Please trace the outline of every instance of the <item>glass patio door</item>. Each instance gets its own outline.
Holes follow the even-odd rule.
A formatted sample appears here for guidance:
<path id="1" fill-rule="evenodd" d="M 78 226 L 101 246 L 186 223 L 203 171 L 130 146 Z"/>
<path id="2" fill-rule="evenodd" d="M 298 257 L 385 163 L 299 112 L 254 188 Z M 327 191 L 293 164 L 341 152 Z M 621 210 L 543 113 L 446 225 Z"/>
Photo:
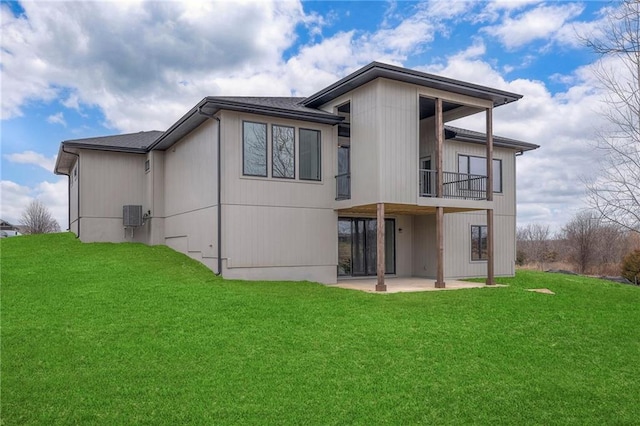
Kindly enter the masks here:
<path id="1" fill-rule="evenodd" d="M 339 257 L 338 274 L 344 276 L 368 276 L 377 275 L 377 220 L 366 218 L 339 218 Z M 395 274 L 395 219 L 385 219 L 385 269 L 387 274 Z"/>

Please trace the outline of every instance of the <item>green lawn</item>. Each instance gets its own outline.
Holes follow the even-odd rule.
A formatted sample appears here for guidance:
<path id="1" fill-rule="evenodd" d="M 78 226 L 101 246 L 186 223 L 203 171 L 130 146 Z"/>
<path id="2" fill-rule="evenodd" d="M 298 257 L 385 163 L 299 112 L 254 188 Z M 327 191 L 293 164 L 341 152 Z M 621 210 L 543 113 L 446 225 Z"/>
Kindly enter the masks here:
<path id="1" fill-rule="evenodd" d="M 337 424 L 640 424 L 640 288 L 580 277 L 520 271 L 515 279 L 500 279 L 506 288 L 380 295 L 326 287 L 311 283 L 246 282 L 221 280 L 199 264 L 167 248 L 128 244 L 81 244 L 69 234 L 9 238 L 1 241 L 1 424 Z M 549 287 L 556 295 L 525 292 L 524 288 Z"/>

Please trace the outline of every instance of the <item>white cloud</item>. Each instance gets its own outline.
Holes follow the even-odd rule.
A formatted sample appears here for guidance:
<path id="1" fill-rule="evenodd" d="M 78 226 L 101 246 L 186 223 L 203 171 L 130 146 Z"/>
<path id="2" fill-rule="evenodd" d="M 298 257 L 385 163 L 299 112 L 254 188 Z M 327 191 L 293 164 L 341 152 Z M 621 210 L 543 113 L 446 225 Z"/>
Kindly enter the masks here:
<path id="1" fill-rule="evenodd" d="M 47 122 L 54 124 L 56 124 L 54 123 L 60 124 L 66 127 L 67 124 L 64 118 L 63 112 L 58 112 L 47 117 Z"/>
<path id="2" fill-rule="evenodd" d="M 28 150 L 20 153 L 6 154 L 3 156 L 9 161 L 14 163 L 25 164 L 30 164 L 35 165 L 41 167 L 50 172 L 52 172 L 55 165 L 56 160 L 56 156 L 47 157 L 42 154 L 32 151 Z"/>
<path id="3" fill-rule="evenodd" d="M 68 227 L 67 201 L 68 194 L 67 189 L 67 181 L 66 177 L 53 182 L 42 182 L 33 187 L 24 186 L 9 180 L 4 180 L 0 181 L 0 217 L 5 220 L 13 224 L 19 224 L 22 214 L 30 202 L 35 199 L 39 199 L 50 211 L 52 215 L 58 222 L 63 230 Z"/>
<path id="4" fill-rule="evenodd" d="M 517 48 L 535 40 L 546 39 L 552 39 L 559 35 L 558 40 L 567 40 L 567 28 L 571 28 L 571 24 L 567 26 L 567 22 L 581 14 L 585 7 L 577 3 L 569 3 L 560 5 L 548 5 L 544 4 L 528 10 L 513 17 L 506 15 L 502 23 L 484 28 L 484 32 L 489 35 L 497 37 L 503 45 L 510 49 Z"/>
<path id="5" fill-rule="evenodd" d="M 296 25 L 305 19 L 300 3 L 295 2 L 259 2 L 81 2 L 24 2 L 25 14 L 15 18 L 6 6 L 2 6 L 2 117 L 8 118 L 20 115 L 22 106 L 28 101 L 39 100 L 50 101 L 67 89 L 72 94 L 62 103 L 75 107 L 81 104 L 97 105 L 104 112 L 108 125 L 122 131 L 134 131 L 152 128 L 164 129 L 182 113 L 204 96 L 219 93 L 215 81 L 217 77 L 232 75 L 242 78 L 280 63 L 282 52 L 294 42 Z M 150 117 L 146 112 L 147 107 L 166 102 L 170 105 L 160 116 Z M 182 81 L 192 81 L 193 85 L 183 85 Z"/>

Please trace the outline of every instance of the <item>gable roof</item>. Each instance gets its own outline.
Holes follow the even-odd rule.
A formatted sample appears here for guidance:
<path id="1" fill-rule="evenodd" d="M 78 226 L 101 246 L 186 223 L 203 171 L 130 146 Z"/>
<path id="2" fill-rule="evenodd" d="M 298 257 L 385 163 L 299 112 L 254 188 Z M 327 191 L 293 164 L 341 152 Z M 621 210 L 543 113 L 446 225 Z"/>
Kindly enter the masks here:
<path id="1" fill-rule="evenodd" d="M 380 77 L 469 96 L 493 101 L 494 107 L 519 100 L 522 95 L 440 76 L 410 69 L 377 62 L 373 62 L 305 99 L 303 105 L 310 107 L 318 107 L 354 89 Z"/>

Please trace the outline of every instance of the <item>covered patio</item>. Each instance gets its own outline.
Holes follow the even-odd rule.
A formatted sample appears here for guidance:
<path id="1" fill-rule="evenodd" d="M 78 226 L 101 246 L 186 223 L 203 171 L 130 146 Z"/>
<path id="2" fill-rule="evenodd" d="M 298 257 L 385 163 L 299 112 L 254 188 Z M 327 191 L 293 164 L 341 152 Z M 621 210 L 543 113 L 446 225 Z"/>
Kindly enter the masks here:
<path id="1" fill-rule="evenodd" d="M 381 292 L 376 290 L 376 286 L 378 282 L 376 277 L 367 278 L 353 278 L 338 280 L 337 284 L 328 284 L 328 286 L 380 294 L 389 293 L 412 292 L 453 290 L 477 288 L 490 288 L 505 287 L 505 285 L 496 284 L 488 285 L 485 283 L 481 283 L 452 280 L 447 280 L 446 287 L 436 287 L 436 280 L 432 279 L 416 277 L 385 277 L 386 291 Z"/>

